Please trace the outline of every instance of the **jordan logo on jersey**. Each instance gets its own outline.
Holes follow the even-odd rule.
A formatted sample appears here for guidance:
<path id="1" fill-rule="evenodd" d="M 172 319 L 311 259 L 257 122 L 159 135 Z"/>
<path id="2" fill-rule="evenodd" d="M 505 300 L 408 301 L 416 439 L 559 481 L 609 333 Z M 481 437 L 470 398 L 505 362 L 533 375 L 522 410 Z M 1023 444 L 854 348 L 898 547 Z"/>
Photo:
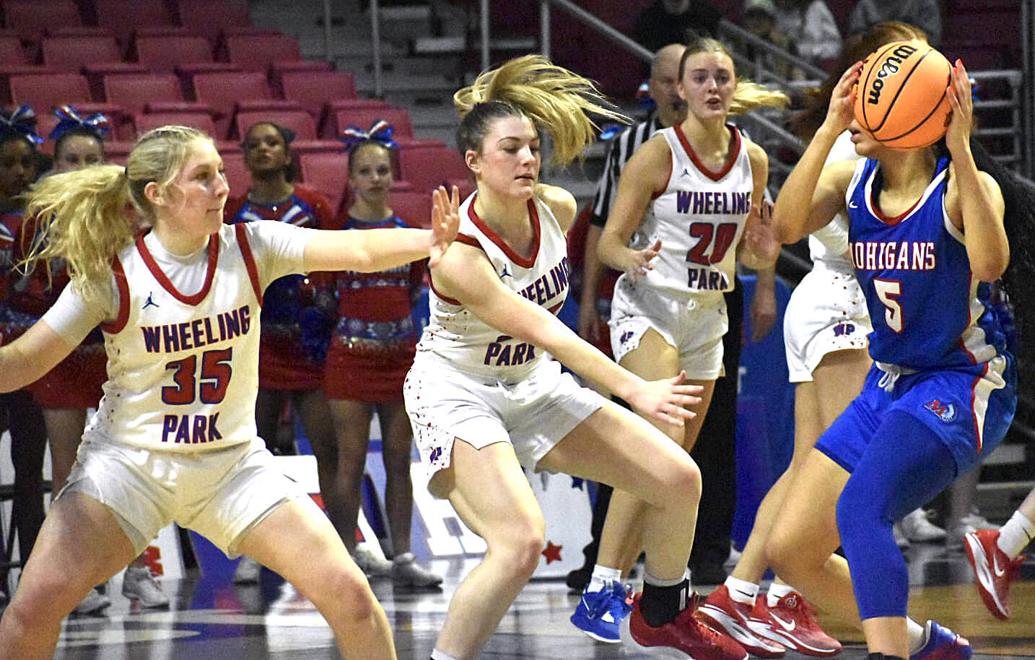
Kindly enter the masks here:
<path id="1" fill-rule="evenodd" d="M 935 399 L 923 405 L 925 408 L 933 413 L 943 422 L 948 423 L 954 420 L 956 415 L 956 411 L 955 406 L 951 403 L 942 403 L 939 399 Z"/>
<path id="2" fill-rule="evenodd" d="M 507 277 L 513 277 L 509 269 L 507 264 L 503 264 L 502 271 L 499 276 L 501 280 Z"/>
<path id="3" fill-rule="evenodd" d="M 149 307 L 154 307 L 158 309 L 159 305 L 153 301 L 153 295 L 150 291 L 142 309 L 145 310 Z"/>

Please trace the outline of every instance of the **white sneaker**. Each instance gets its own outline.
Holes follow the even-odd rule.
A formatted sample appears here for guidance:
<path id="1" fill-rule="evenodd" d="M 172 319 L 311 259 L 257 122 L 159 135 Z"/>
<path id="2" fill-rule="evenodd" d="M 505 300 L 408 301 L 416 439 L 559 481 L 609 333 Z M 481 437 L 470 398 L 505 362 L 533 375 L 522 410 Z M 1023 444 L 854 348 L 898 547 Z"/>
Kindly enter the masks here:
<path id="1" fill-rule="evenodd" d="M 440 576 L 433 573 L 417 564 L 413 553 L 405 553 L 394 558 L 390 571 L 391 577 L 395 585 L 400 586 L 422 588 L 430 588 L 439 586 L 444 579 Z"/>
<path id="2" fill-rule="evenodd" d="M 900 524 L 896 523 L 893 526 L 893 533 L 895 542 L 898 548 L 902 550 L 908 549 L 910 546 L 910 541 L 903 533 Z"/>
<path id="3" fill-rule="evenodd" d="M 258 584 L 262 567 L 258 562 L 246 556 L 242 556 L 235 570 L 233 578 L 234 584 Z"/>
<path id="4" fill-rule="evenodd" d="M 111 602 L 109 598 L 94 588 L 87 595 L 79 604 L 75 609 L 73 613 L 83 615 L 98 613 L 110 606 Z"/>
<path id="5" fill-rule="evenodd" d="M 149 569 L 145 567 L 130 567 L 126 568 L 123 576 L 122 593 L 128 599 L 138 601 L 142 608 L 163 608 L 169 606 L 169 599 L 152 575 Z"/>
<path id="6" fill-rule="evenodd" d="M 381 556 L 379 556 L 364 543 L 359 543 L 352 553 L 353 558 L 361 570 L 369 577 L 390 577 L 392 572 L 393 562 Z"/>
<path id="7" fill-rule="evenodd" d="M 925 511 L 921 509 L 916 509 L 905 516 L 899 523 L 900 528 L 904 536 L 911 542 L 923 543 L 928 542 L 941 541 L 946 538 L 946 531 L 930 522 Z"/>
<path id="8" fill-rule="evenodd" d="M 972 527 L 975 531 L 983 529 L 992 530 L 997 530 L 1001 527 L 993 523 L 980 514 L 977 508 L 973 508 L 970 514 L 961 518 L 960 525 Z"/>

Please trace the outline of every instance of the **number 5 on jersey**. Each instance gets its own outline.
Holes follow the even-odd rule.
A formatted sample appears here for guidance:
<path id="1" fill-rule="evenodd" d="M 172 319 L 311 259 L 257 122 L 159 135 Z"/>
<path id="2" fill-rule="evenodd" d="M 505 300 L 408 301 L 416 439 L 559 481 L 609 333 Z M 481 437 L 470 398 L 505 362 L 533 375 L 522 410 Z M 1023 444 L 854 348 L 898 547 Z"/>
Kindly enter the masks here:
<path id="1" fill-rule="evenodd" d="M 902 313 L 902 308 L 899 302 L 901 295 L 901 282 L 896 280 L 888 280 L 873 278 L 873 284 L 876 294 L 885 307 L 885 320 L 888 327 L 896 333 L 903 333 L 904 323 Z"/>

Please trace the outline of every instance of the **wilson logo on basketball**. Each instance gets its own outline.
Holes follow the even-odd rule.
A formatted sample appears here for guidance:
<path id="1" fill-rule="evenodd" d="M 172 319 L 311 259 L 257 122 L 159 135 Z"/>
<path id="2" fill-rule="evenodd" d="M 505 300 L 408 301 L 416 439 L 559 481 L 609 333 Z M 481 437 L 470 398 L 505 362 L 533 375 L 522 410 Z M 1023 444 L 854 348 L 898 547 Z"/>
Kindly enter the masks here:
<path id="1" fill-rule="evenodd" d="M 880 95 L 885 83 L 885 78 L 899 72 L 901 63 L 911 55 L 917 52 L 917 48 L 908 44 L 904 44 L 899 46 L 887 57 L 870 86 L 867 102 L 872 105 L 879 105 Z"/>

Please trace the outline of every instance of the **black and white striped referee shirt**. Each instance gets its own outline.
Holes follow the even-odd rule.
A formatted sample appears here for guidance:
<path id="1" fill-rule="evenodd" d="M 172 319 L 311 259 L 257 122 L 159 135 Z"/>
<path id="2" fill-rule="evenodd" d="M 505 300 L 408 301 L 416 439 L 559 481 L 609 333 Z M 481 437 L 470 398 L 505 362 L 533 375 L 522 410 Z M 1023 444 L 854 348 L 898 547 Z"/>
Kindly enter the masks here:
<path id="1" fill-rule="evenodd" d="M 604 226 L 617 193 L 619 179 L 626 164 L 638 148 L 663 128 L 658 119 L 656 113 L 652 113 L 646 120 L 632 125 L 619 134 L 611 143 L 606 157 L 604 169 L 598 184 L 592 205 L 591 223 L 600 227 Z"/>

